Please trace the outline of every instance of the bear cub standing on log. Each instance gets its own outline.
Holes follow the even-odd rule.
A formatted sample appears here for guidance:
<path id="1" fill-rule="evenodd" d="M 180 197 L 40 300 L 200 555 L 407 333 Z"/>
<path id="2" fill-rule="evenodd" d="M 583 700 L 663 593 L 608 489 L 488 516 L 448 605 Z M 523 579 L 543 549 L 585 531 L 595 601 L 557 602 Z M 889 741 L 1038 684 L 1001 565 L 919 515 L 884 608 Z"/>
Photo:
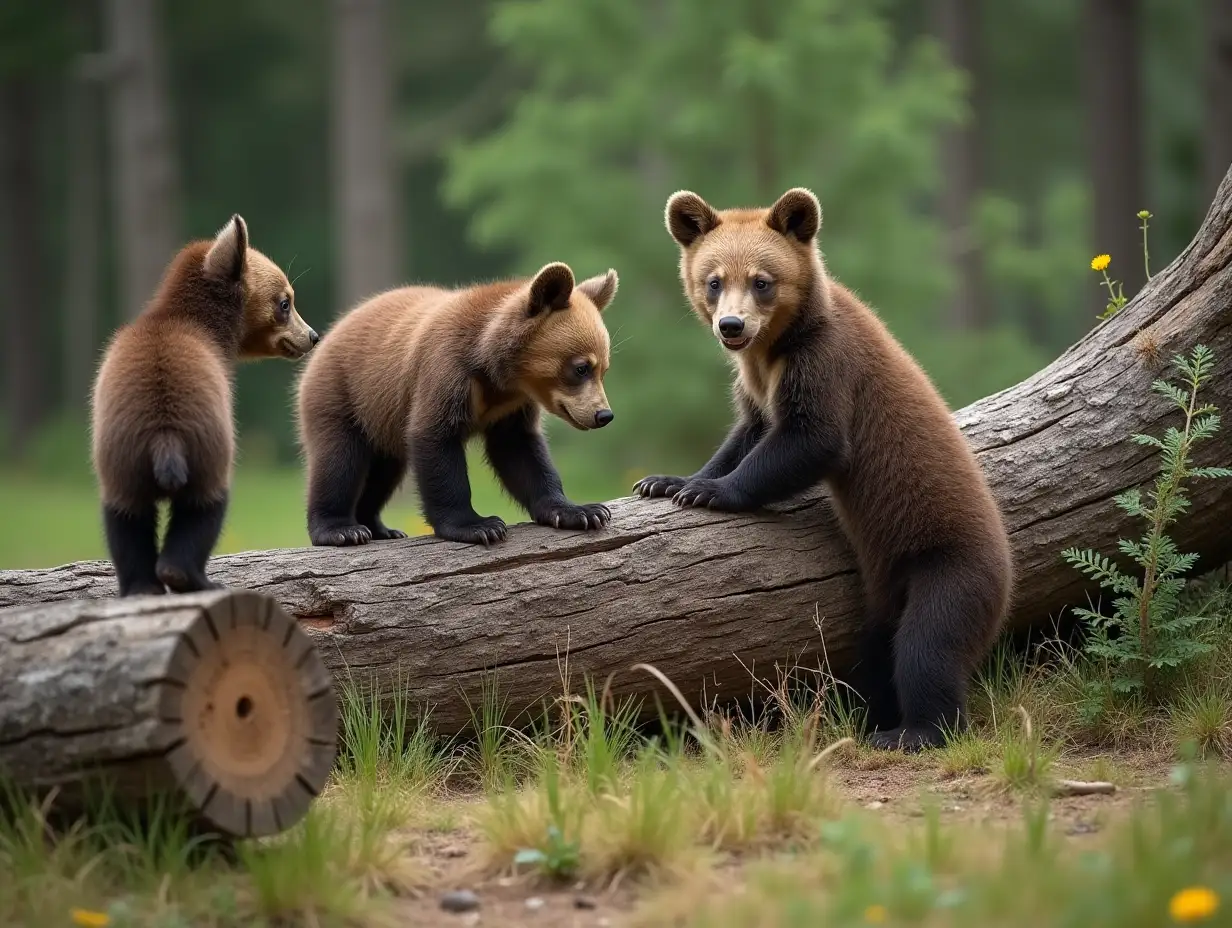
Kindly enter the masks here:
<path id="1" fill-rule="evenodd" d="M 913 749 L 942 743 L 945 728 L 961 724 L 969 676 L 1001 630 L 1013 585 L 1010 548 L 1002 517 L 977 461 L 931 381 L 874 314 L 854 294 L 827 276 L 816 241 L 821 221 L 820 205 L 812 192 L 795 187 L 768 209 L 715 210 L 692 191 L 673 194 L 666 207 L 666 226 L 681 249 L 680 274 L 689 302 L 735 361 L 738 422 L 708 463 L 692 477 L 648 476 L 634 486 L 642 497 L 670 496 L 677 505 L 743 513 L 788 498 L 824 480 L 832 489 L 837 511 L 857 555 L 868 608 L 855 687 L 867 702 L 871 741 L 876 747 Z"/>
<path id="2" fill-rule="evenodd" d="M 104 529 L 121 596 L 188 592 L 218 587 L 205 574 L 206 563 L 221 532 L 226 510 L 234 451 L 231 377 L 236 360 L 273 357 L 300 358 L 310 351 L 319 338 L 294 309 L 294 290 L 281 268 L 249 244 L 245 221 L 236 214 L 212 241 L 198 241 L 185 246 L 170 264 L 154 296 L 140 316 L 117 332 L 106 351 L 95 382 L 91 407 L 93 462 L 102 497 Z M 157 546 L 158 501 L 170 500 L 171 516 L 160 556 Z"/>
<path id="3" fill-rule="evenodd" d="M 307 365 L 298 387 L 298 424 L 308 470 L 308 530 L 313 545 L 353 545 L 406 536 L 382 523 L 381 512 L 411 466 L 425 516 L 438 538 L 489 545 L 505 538 L 506 524 L 498 517 L 480 517 L 472 507 L 464 445 L 469 437 L 482 431 L 487 457 L 507 491 L 540 524 L 562 529 L 595 529 L 607 524 L 611 514 L 603 504 L 576 505 L 567 499 L 540 429 L 540 407 L 581 430 L 603 427 L 613 419 L 601 381 L 609 366 L 610 341 L 601 314 L 616 294 L 618 279 L 614 269 L 577 284 L 567 264 L 547 264 L 530 280 L 513 280 L 454 290 L 423 286 L 398 288 L 375 296 L 343 316 Z"/>

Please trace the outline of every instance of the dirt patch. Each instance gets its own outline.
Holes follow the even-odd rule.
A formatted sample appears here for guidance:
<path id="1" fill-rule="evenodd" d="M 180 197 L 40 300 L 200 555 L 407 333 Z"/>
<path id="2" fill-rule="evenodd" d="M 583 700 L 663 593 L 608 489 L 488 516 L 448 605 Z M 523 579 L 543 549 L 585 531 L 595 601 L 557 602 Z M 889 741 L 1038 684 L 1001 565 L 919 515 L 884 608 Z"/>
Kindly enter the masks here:
<path id="1" fill-rule="evenodd" d="M 398 923 L 411 926 L 492 925 L 535 928 L 602 928 L 626 925 L 646 887 L 617 879 L 611 886 L 555 885 L 528 876 L 494 875 L 485 861 L 482 840 L 473 826 L 476 797 L 460 797 L 456 829 L 416 832 L 411 842 L 416 861 L 431 878 L 418 897 L 404 899 L 397 908 Z M 917 823 L 932 806 L 943 823 L 981 824 L 1006 827 L 1021 820 L 1026 793 L 1007 789 L 990 773 L 943 777 L 936 766 L 920 758 L 898 758 L 873 764 L 860 755 L 836 761 L 829 771 L 830 781 L 844 803 L 878 816 L 902 820 L 905 828 Z M 1048 805 L 1053 833 L 1082 845 L 1097 845 L 1104 833 L 1153 791 L 1168 787 L 1172 760 L 1155 754 L 1076 755 L 1057 762 L 1053 775 L 1084 780 L 1095 769 L 1107 774 L 1119 788 L 1111 795 L 1053 797 Z M 787 849 L 770 848 L 761 852 L 715 855 L 707 877 L 697 885 L 718 881 L 728 889 L 743 882 L 748 864 Z M 478 909 L 455 914 L 441 909 L 441 897 L 453 890 L 470 890 L 479 897 Z"/>

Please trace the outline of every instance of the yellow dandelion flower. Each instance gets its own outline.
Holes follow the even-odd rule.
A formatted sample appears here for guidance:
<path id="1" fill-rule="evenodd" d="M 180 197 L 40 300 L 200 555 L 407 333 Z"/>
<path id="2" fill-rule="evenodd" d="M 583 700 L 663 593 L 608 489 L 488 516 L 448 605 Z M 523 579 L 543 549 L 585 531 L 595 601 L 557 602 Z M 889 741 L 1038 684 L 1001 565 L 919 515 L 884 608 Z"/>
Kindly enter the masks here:
<path id="1" fill-rule="evenodd" d="M 1218 910 L 1220 902 L 1218 895 L 1208 887 L 1194 886 L 1179 890 L 1170 900 L 1169 911 L 1172 920 L 1179 923 L 1190 923 L 1205 920 Z"/>
<path id="2" fill-rule="evenodd" d="M 1106 270 L 1109 267 L 1111 259 L 1109 254 L 1101 254 L 1094 257 L 1091 261 L 1090 266 L 1092 270 L 1099 272 Z"/>
<path id="3" fill-rule="evenodd" d="M 105 928 L 112 923 L 110 916 L 103 912 L 75 908 L 71 910 L 71 919 L 74 924 L 83 928 Z"/>
<path id="4" fill-rule="evenodd" d="M 886 907 L 880 904 L 872 904 L 865 909 L 863 915 L 863 920 L 869 924 L 882 924 L 887 920 L 888 914 Z"/>

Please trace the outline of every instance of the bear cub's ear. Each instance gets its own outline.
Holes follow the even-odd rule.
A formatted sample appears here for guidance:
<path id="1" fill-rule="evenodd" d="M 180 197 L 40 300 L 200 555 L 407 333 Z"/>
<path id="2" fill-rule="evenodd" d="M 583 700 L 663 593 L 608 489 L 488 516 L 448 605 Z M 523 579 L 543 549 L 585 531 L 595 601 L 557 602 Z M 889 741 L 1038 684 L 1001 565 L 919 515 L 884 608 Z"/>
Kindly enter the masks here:
<path id="1" fill-rule="evenodd" d="M 546 311 L 550 312 L 567 308 L 575 285 L 573 273 L 567 264 L 556 262 L 544 266 L 535 276 L 530 285 L 527 312 L 528 316 L 535 317 Z"/>
<path id="2" fill-rule="evenodd" d="M 615 269 L 608 269 L 606 273 L 589 278 L 577 284 L 576 288 L 586 295 L 601 312 L 610 304 L 616 294 L 618 287 L 618 276 Z"/>
<path id="3" fill-rule="evenodd" d="M 680 246 L 687 248 L 722 222 L 719 215 L 705 200 L 695 193 L 682 190 L 673 194 L 666 203 L 665 219 L 668 230 Z"/>
<path id="4" fill-rule="evenodd" d="M 248 233 L 245 221 L 239 214 L 234 214 L 231 219 L 217 234 L 204 260 L 204 272 L 209 276 L 226 281 L 233 282 L 241 280 L 245 269 L 248 244 Z"/>
<path id="5" fill-rule="evenodd" d="M 770 208 L 766 221 L 770 228 L 786 237 L 793 237 L 804 243 L 810 242 L 818 233 L 821 223 L 821 208 L 817 197 L 810 191 L 804 188 L 792 188 L 783 194 Z"/>

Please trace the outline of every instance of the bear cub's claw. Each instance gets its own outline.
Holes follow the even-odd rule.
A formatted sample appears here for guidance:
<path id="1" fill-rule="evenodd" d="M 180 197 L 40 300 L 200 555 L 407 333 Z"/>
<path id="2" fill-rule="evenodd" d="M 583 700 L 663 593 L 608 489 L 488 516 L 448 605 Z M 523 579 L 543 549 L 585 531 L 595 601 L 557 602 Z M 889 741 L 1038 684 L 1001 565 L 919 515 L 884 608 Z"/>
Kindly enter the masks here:
<path id="1" fill-rule="evenodd" d="M 689 482 L 689 478 L 677 476 L 659 475 L 652 475 L 643 478 L 636 483 L 633 488 L 638 495 L 644 498 L 673 497 Z"/>
<path id="2" fill-rule="evenodd" d="M 750 508 L 742 496 L 733 491 L 729 485 L 720 480 L 708 478 L 694 478 L 686 483 L 672 498 L 672 502 L 680 507 L 708 508 L 713 510 L 731 512 L 742 512 Z"/>
<path id="3" fill-rule="evenodd" d="M 407 533 L 397 529 L 390 528 L 378 520 L 371 523 L 365 523 L 365 527 L 369 530 L 372 540 L 377 541 L 403 539 L 408 537 Z"/>
<path id="4" fill-rule="evenodd" d="M 564 530 L 590 530 L 602 528 L 607 525 L 611 517 L 610 511 L 605 504 L 587 504 L 579 505 L 566 502 L 547 505 L 533 514 L 534 521 L 541 525 Z"/>
<path id="5" fill-rule="evenodd" d="M 485 547 L 502 541 L 506 538 L 506 525 L 500 517 L 490 516 L 462 522 L 444 522 L 434 527 L 435 534 L 442 539 L 473 544 L 483 544 Z"/>

